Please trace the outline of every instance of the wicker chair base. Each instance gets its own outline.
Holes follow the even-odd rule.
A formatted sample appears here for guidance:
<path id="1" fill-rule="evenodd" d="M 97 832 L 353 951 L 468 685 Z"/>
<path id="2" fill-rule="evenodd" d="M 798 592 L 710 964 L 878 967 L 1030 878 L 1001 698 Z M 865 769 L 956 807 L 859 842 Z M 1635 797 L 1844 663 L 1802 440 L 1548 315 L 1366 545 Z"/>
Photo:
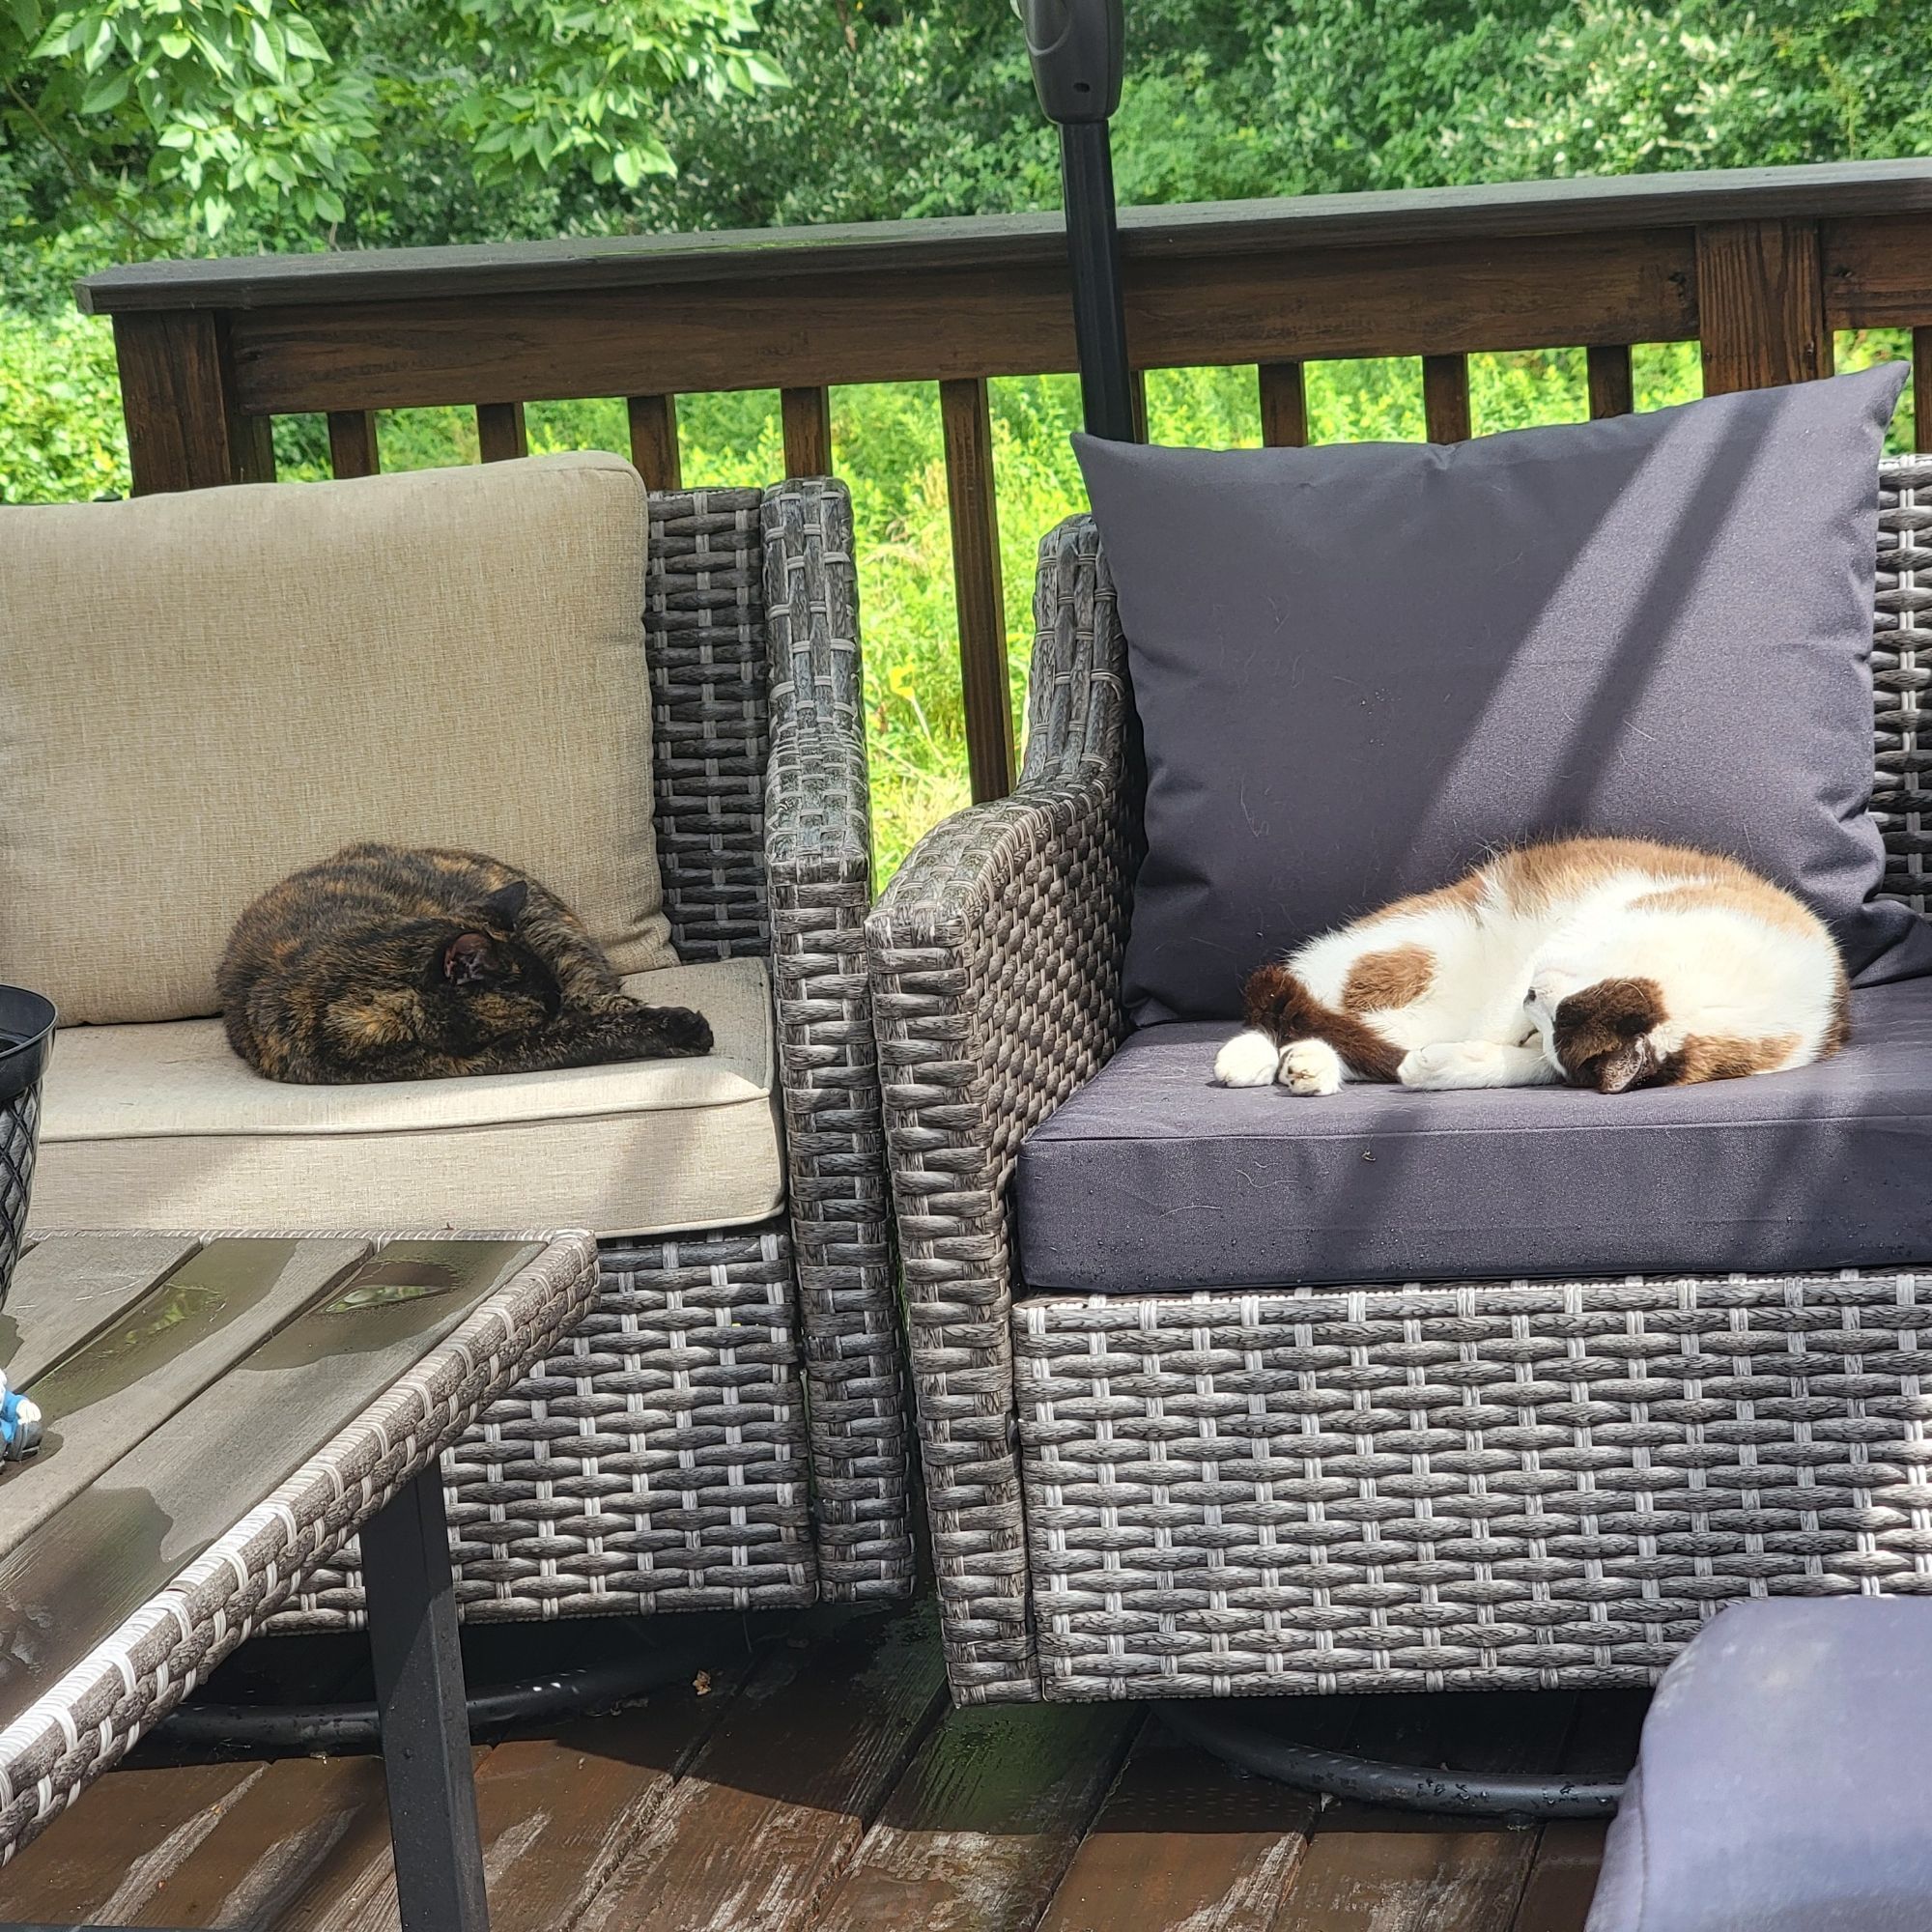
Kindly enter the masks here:
<path id="1" fill-rule="evenodd" d="M 469 1622 L 810 1605 L 817 1592 L 808 1486 L 807 1431 L 790 1239 L 782 1217 L 750 1229 L 601 1246 L 599 1293 L 592 1312 L 505 1398 L 487 1408 L 443 1460 L 460 1613 Z M 360 1573 L 353 1542 L 337 1561 L 306 1577 L 295 1601 L 268 1626 L 274 1631 L 347 1629 L 364 1621 Z"/>
<path id="2" fill-rule="evenodd" d="M 1013 1314 L 1023 1483 L 1039 1668 L 1047 1699 L 1632 1686 L 1653 1682 L 1707 1616 L 1748 1595 L 1932 1594 L 1932 1269 L 1802 1277 L 1690 1279 L 1025 1300 Z"/>

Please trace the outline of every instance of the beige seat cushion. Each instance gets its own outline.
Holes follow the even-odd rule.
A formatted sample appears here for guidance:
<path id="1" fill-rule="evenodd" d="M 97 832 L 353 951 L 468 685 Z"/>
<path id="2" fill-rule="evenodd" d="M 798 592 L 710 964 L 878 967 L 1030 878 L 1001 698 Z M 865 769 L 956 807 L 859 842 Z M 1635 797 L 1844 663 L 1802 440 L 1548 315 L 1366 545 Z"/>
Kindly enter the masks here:
<path id="1" fill-rule="evenodd" d="M 618 457 L 589 454 L 336 482 L 211 490 L 121 502 L 11 509 L 0 553 L 0 978 L 45 992 L 68 1023 L 174 1020 L 217 1011 L 213 974 L 235 918 L 251 898 L 288 873 L 359 838 L 476 848 L 532 872 L 575 907 L 625 974 L 671 962 L 652 835 L 651 702 L 641 645 L 647 504 L 639 475 Z"/>
<path id="2" fill-rule="evenodd" d="M 603 1236 L 687 1231 L 758 1221 L 783 1203 L 770 999 L 763 961 L 743 959 L 664 969 L 628 984 L 653 1003 L 695 1006 L 711 1019 L 717 1043 L 711 1056 L 530 1074 L 341 1087 L 297 1087 L 267 1081 L 236 1058 L 214 1020 L 62 1030 L 47 1076 L 30 1218 L 41 1231 L 87 1227 L 584 1226 Z"/>

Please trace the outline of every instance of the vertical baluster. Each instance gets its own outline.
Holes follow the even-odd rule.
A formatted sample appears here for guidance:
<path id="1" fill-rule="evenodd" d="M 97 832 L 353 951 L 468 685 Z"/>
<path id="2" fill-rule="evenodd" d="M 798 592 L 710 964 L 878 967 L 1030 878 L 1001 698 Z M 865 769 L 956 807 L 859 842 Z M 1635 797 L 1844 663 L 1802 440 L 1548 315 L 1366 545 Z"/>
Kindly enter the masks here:
<path id="1" fill-rule="evenodd" d="M 1304 365 L 1299 360 L 1258 364 L 1258 384 L 1263 445 L 1269 447 L 1299 447 L 1308 441 Z"/>
<path id="2" fill-rule="evenodd" d="M 485 463 L 526 457 L 528 448 L 524 403 L 477 404 L 475 411 L 481 458 Z"/>
<path id="3" fill-rule="evenodd" d="M 1826 324 L 1818 230 L 1814 221 L 1772 219 L 1710 223 L 1696 230 L 1698 306 L 1705 393 L 1713 394 L 1807 380 L 1831 374 L 1833 357 L 1833 334 Z"/>
<path id="4" fill-rule="evenodd" d="M 1932 452 L 1932 327 L 1919 327 L 1913 329 L 1912 346 L 1914 402 L 1914 449 L 1918 452 Z"/>
<path id="5" fill-rule="evenodd" d="M 1426 434 L 1430 442 L 1448 443 L 1469 439 L 1471 427 L 1466 355 L 1458 354 L 1423 357 L 1423 384 Z"/>
<path id="6" fill-rule="evenodd" d="M 1587 351 L 1589 412 L 1592 420 L 1630 414 L 1634 409 L 1634 381 L 1631 349 L 1627 346 L 1592 346 Z"/>
<path id="7" fill-rule="evenodd" d="M 973 798 L 978 802 L 1005 796 L 1011 790 L 1014 775 L 1014 751 L 987 384 L 981 378 L 942 381 L 940 390 L 961 657 L 961 676 Z"/>
<path id="8" fill-rule="evenodd" d="M 675 395 L 667 394 L 630 397 L 627 406 L 632 460 L 649 491 L 674 491 L 682 488 Z"/>
<path id="9" fill-rule="evenodd" d="M 1149 441 L 1149 416 L 1145 371 L 1135 368 L 1129 371 L 1129 385 L 1136 441 L 1144 445 Z"/>
<path id="10" fill-rule="evenodd" d="M 365 477 L 379 473 L 380 462 L 376 419 L 373 412 L 359 411 L 328 412 L 327 424 L 332 474 L 338 478 Z"/>
<path id="11" fill-rule="evenodd" d="M 781 398 L 783 443 L 787 475 L 793 477 L 830 476 L 833 469 L 829 391 L 822 387 L 783 388 Z"/>

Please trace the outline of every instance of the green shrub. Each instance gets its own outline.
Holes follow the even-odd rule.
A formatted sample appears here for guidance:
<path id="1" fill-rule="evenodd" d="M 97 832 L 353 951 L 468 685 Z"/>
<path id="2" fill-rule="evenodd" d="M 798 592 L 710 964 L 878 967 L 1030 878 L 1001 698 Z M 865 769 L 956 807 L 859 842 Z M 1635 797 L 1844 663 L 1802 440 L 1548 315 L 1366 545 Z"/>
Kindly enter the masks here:
<path id="1" fill-rule="evenodd" d="M 75 315 L 33 316 L 0 305 L 0 504 L 88 499 L 107 494 L 125 495 L 128 487 L 127 444 L 121 412 L 112 335 L 106 322 Z"/>

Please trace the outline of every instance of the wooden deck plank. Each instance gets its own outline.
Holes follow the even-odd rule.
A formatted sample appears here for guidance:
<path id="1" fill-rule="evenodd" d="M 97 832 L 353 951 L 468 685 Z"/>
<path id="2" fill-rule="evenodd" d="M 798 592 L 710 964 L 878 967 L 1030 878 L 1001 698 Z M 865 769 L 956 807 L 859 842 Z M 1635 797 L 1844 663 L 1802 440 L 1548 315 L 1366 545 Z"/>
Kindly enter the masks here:
<path id="1" fill-rule="evenodd" d="M 1511 1924 L 1511 1932 L 1582 1932 L 1594 1894 L 1608 1824 L 1582 1820 L 1561 1820 L 1543 1826 L 1528 1878 Z M 1647 1700 L 1645 1692 L 1589 1692 L 1579 1698 L 1577 1719 L 1563 1759 L 1564 1770 L 1601 1776 L 1625 1774 L 1634 1762 Z"/>
<path id="2" fill-rule="evenodd" d="M 10 1721 L 364 1409 L 540 1249 L 524 1241 L 394 1243 L 254 1351 L 152 1435 L 0 1562 L 0 1721 Z"/>
<path id="3" fill-rule="evenodd" d="M 13 1908 L 53 1892 L 56 1912 L 71 1901 L 83 1915 L 118 1924 L 197 1925 L 223 1922 L 220 1913 L 242 1890 L 235 1885 L 211 1892 L 206 1877 L 210 1856 L 220 1856 L 267 1794 L 260 1788 L 282 1777 L 283 1766 L 242 1760 L 184 1764 L 171 1761 L 164 1732 L 141 1746 L 141 1757 L 106 1776 L 0 1873 L 0 1919 L 20 1916 Z M 210 1688 L 217 1697 L 270 1687 L 279 1701 L 327 1700 L 349 1693 L 357 1665 L 341 1646 L 274 1638 L 258 1643 L 216 1674 Z M 306 1832 L 313 1816 L 304 1800 L 281 1805 L 282 1831 Z"/>
<path id="4" fill-rule="evenodd" d="M 1113 1704 L 996 1707 L 951 1711 L 923 1745 L 854 1856 L 851 1867 L 813 1920 L 814 1932 L 877 1932 L 877 1928 L 919 1925 L 923 1932 L 1025 1932 L 1035 1924 L 1111 1784 L 1145 1715 L 1138 1707 Z"/>
<path id="5" fill-rule="evenodd" d="M 0 1319 L 0 1363 L 15 1386 L 25 1386 L 108 1321 L 198 1246 L 193 1237 L 114 1235 L 55 1235 L 43 1237 L 18 1261 Z"/>
<path id="6" fill-rule="evenodd" d="M 1322 1813 L 1305 1858 L 1276 1910 L 1270 1932 L 1497 1932 L 1511 1922 L 1536 1846 L 1535 1833 L 1493 1826 L 1485 1821 L 1390 1813 L 1343 1803 Z M 1350 1747 L 1368 1757 L 1422 1763 L 1450 1762 L 1471 1770 L 1529 1769 L 1556 1764 L 1575 1713 L 1576 1699 L 1564 1693 L 1447 1694 L 1367 1698 Z"/>
<path id="7" fill-rule="evenodd" d="M 600 1872 L 583 1849 L 600 1833 L 615 1841 L 604 1861 L 606 1869 L 642 1812 L 627 1782 L 661 1791 L 713 1724 L 745 1674 L 741 1663 L 717 1672 L 713 1694 L 666 1693 L 639 1709 L 572 1725 L 555 1737 L 514 1742 L 473 1753 L 493 1924 L 540 1932 L 570 1922 L 574 1894 L 588 1896 Z M 384 1780 L 380 1758 L 361 1756 L 329 1760 L 287 1759 L 274 1763 L 188 1858 L 140 1923 L 238 1926 L 271 1932 L 395 1932 L 398 1919 Z"/>
<path id="8" fill-rule="evenodd" d="M 1246 1776 L 1179 1739 L 1160 1721 L 1156 1707 L 1137 1740 L 1122 1773 L 1059 1885 L 1037 1932 L 1268 1932 L 1280 1898 L 1305 1851 L 1320 1801 L 1270 1780 Z M 1338 1747 L 1355 1716 L 1355 1699 L 1294 1699 L 1293 1735 L 1308 1742 Z"/>
<path id="9" fill-rule="evenodd" d="M 201 1838 L 128 1923 L 148 1926 L 282 1928 L 337 1925 L 336 1900 L 350 1891 L 379 1844 L 386 1855 L 387 1822 L 381 1759 L 371 1757 L 322 1759 L 293 1757 L 255 1767 L 258 1775 L 237 1797 L 213 1830 Z"/>
<path id="10" fill-rule="evenodd" d="M 0 1474 L 0 1556 L 7 1553 L 218 1378 L 230 1366 L 270 1338 L 371 1250 L 369 1240 L 213 1239 L 64 1358 L 27 1384 L 44 1418 L 41 1453 Z"/>
<path id="11" fill-rule="evenodd" d="M 0 1919 L 10 1923 L 101 1924 L 131 1922 L 149 1898 L 162 1896 L 174 1871 L 220 1823 L 227 1810 L 266 1773 L 263 1765 L 247 1763 L 123 1769 L 90 1791 L 0 1872 Z"/>
<path id="12" fill-rule="evenodd" d="M 747 1673 L 712 1673 L 704 1695 L 684 1690 L 656 1696 L 639 1709 L 565 1727 L 554 1738 L 510 1741 L 496 1747 L 478 1778 L 478 1792 L 493 1923 L 506 1932 L 569 1925 L 590 1905 L 730 1709 Z"/>
<path id="13" fill-rule="evenodd" d="M 890 1617 L 857 1617 L 801 1648 L 785 1647 L 763 1660 L 684 1777 L 654 1814 L 577 1927 L 578 1932 L 796 1932 L 811 1924 L 813 1909 L 847 1864 L 924 1734 L 943 1709 L 946 1693 L 929 1604 Z"/>

